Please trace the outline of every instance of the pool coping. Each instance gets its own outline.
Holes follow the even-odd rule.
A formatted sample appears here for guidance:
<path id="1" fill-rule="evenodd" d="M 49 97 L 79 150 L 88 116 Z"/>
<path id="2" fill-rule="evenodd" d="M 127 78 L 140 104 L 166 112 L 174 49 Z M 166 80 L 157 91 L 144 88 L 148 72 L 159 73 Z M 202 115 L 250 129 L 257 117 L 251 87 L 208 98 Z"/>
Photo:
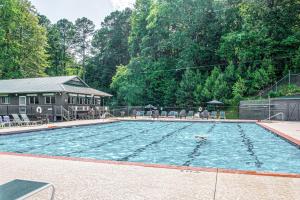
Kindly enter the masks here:
<path id="1" fill-rule="evenodd" d="M 6 136 L 19 134 L 35 132 L 43 131 L 47 131 L 60 129 L 67 128 L 78 127 L 89 126 L 98 125 L 114 123 L 121 122 L 121 120 L 116 120 L 114 121 L 107 121 L 92 123 L 83 124 L 73 125 L 67 125 L 57 126 L 50 124 L 48 124 L 48 127 L 39 128 L 24 130 L 18 130 L 6 132 L 2 132 L 0 133 L 0 137 L 2 136 Z M 29 126 L 28 128 L 30 128 Z"/>
<path id="2" fill-rule="evenodd" d="M 263 172 L 262 171 L 240 170 L 220 168 L 197 167 L 183 166 L 170 165 L 158 164 L 151 164 L 135 162 L 116 161 L 110 160 L 101 160 L 85 158 L 71 157 L 55 156 L 43 155 L 27 154 L 8 152 L 0 152 L 0 157 L 1 155 L 8 156 L 14 156 L 34 158 L 40 158 L 57 160 L 74 161 L 93 163 L 104 164 L 109 164 L 123 166 L 131 166 L 151 168 L 180 170 L 180 171 L 187 172 L 210 172 L 221 173 L 236 174 L 247 175 L 266 176 L 277 177 L 296 178 L 300 178 L 300 174 L 286 173 Z"/>
<path id="3" fill-rule="evenodd" d="M 256 124 L 260 126 L 273 134 L 278 136 L 283 139 L 299 148 L 300 150 L 300 140 L 297 139 L 288 135 L 289 134 L 286 134 L 280 131 L 270 127 L 260 122 L 256 122 Z"/>

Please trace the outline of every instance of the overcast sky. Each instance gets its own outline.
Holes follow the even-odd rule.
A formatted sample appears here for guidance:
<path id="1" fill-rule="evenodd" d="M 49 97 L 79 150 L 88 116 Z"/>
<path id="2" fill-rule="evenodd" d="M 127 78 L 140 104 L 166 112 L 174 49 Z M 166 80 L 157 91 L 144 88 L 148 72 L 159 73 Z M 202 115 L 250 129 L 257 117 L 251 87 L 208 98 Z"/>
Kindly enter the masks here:
<path id="1" fill-rule="evenodd" d="M 100 27 L 100 24 L 107 15 L 113 11 L 118 9 L 118 10 L 122 9 L 126 7 L 131 7 L 136 0 L 30 0 L 34 6 L 35 6 L 39 13 L 45 15 L 50 19 L 53 24 L 60 19 L 65 18 L 73 22 L 78 18 L 82 17 L 86 17 L 93 21 L 98 28 Z"/>

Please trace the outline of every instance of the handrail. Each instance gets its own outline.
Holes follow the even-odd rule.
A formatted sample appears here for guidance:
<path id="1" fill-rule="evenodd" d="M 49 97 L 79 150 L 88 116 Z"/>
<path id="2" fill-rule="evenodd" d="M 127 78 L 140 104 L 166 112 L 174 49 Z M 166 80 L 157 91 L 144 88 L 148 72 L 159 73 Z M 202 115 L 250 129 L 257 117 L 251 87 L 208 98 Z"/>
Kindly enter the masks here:
<path id="1" fill-rule="evenodd" d="M 274 115 L 269 117 L 270 118 L 268 118 L 264 120 L 269 120 L 269 121 L 273 118 L 280 115 L 282 116 L 282 120 L 281 118 L 282 122 L 284 119 L 284 114 L 285 113 L 282 112 L 278 113 Z"/>

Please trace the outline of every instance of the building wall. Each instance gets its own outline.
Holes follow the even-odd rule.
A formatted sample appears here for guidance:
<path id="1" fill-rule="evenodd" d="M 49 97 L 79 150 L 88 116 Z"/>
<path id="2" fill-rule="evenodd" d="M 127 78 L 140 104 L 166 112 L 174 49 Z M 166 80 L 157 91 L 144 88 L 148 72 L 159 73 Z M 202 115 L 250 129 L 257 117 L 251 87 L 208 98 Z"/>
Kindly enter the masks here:
<path id="1" fill-rule="evenodd" d="M 284 120 L 289 121 L 300 121 L 300 99 L 290 99 L 279 98 L 275 99 L 271 99 L 270 104 L 270 115 L 273 116 L 279 113 L 283 113 Z M 263 120 L 268 118 L 269 116 L 269 104 L 268 100 L 258 100 L 254 101 L 243 101 L 240 103 L 239 112 L 239 117 L 240 119 L 244 119 Z M 282 116 L 280 115 L 276 117 L 271 119 L 277 120 L 281 120 Z"/>

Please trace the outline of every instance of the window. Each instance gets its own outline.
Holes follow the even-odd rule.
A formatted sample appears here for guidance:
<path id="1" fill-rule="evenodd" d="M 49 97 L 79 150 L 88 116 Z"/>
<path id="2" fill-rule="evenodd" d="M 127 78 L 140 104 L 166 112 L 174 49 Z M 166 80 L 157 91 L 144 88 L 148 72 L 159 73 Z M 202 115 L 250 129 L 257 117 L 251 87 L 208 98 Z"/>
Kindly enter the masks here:
<path id="1" fill-rule="evenodd" d="M 37 96 L 29 96 L 29 104 L 39 104 L 39 100 Z"/>
<path id="2" fill-rule="evenodd" d="M 0 99 L 0 104 L 9 104 L 10 103 L 9 99 L 10 100 L 8 96 L 1 96 Z"/>
<path id="3" fill-rule="evenodd" d="M 55 96 L 45 96 L 45 104 L 55 104 Z"/>
<path id="4" fill-rule="evenodd" d="M 78 97 L 78 103 L 81 105 L 83 105 L 85 102 L 84 103 L 85 99 L 84 97 Z"/>
<path id="5" fill-rule="evenodd" d="M 76 96 L 69 96 L 68 99 L 68 104 L 76 104 Z"/>
<path id="6" fill-rule="evenodd" d="M 91 97 L 86 97 L 86 104 L 89 105 L 91 104 Z"/>
<path id="7" fill-rule="evenodd" d="M 94 100 L 94 105 L 101 105 L 101 98 L 99 97 L 95 97 Z"/>

